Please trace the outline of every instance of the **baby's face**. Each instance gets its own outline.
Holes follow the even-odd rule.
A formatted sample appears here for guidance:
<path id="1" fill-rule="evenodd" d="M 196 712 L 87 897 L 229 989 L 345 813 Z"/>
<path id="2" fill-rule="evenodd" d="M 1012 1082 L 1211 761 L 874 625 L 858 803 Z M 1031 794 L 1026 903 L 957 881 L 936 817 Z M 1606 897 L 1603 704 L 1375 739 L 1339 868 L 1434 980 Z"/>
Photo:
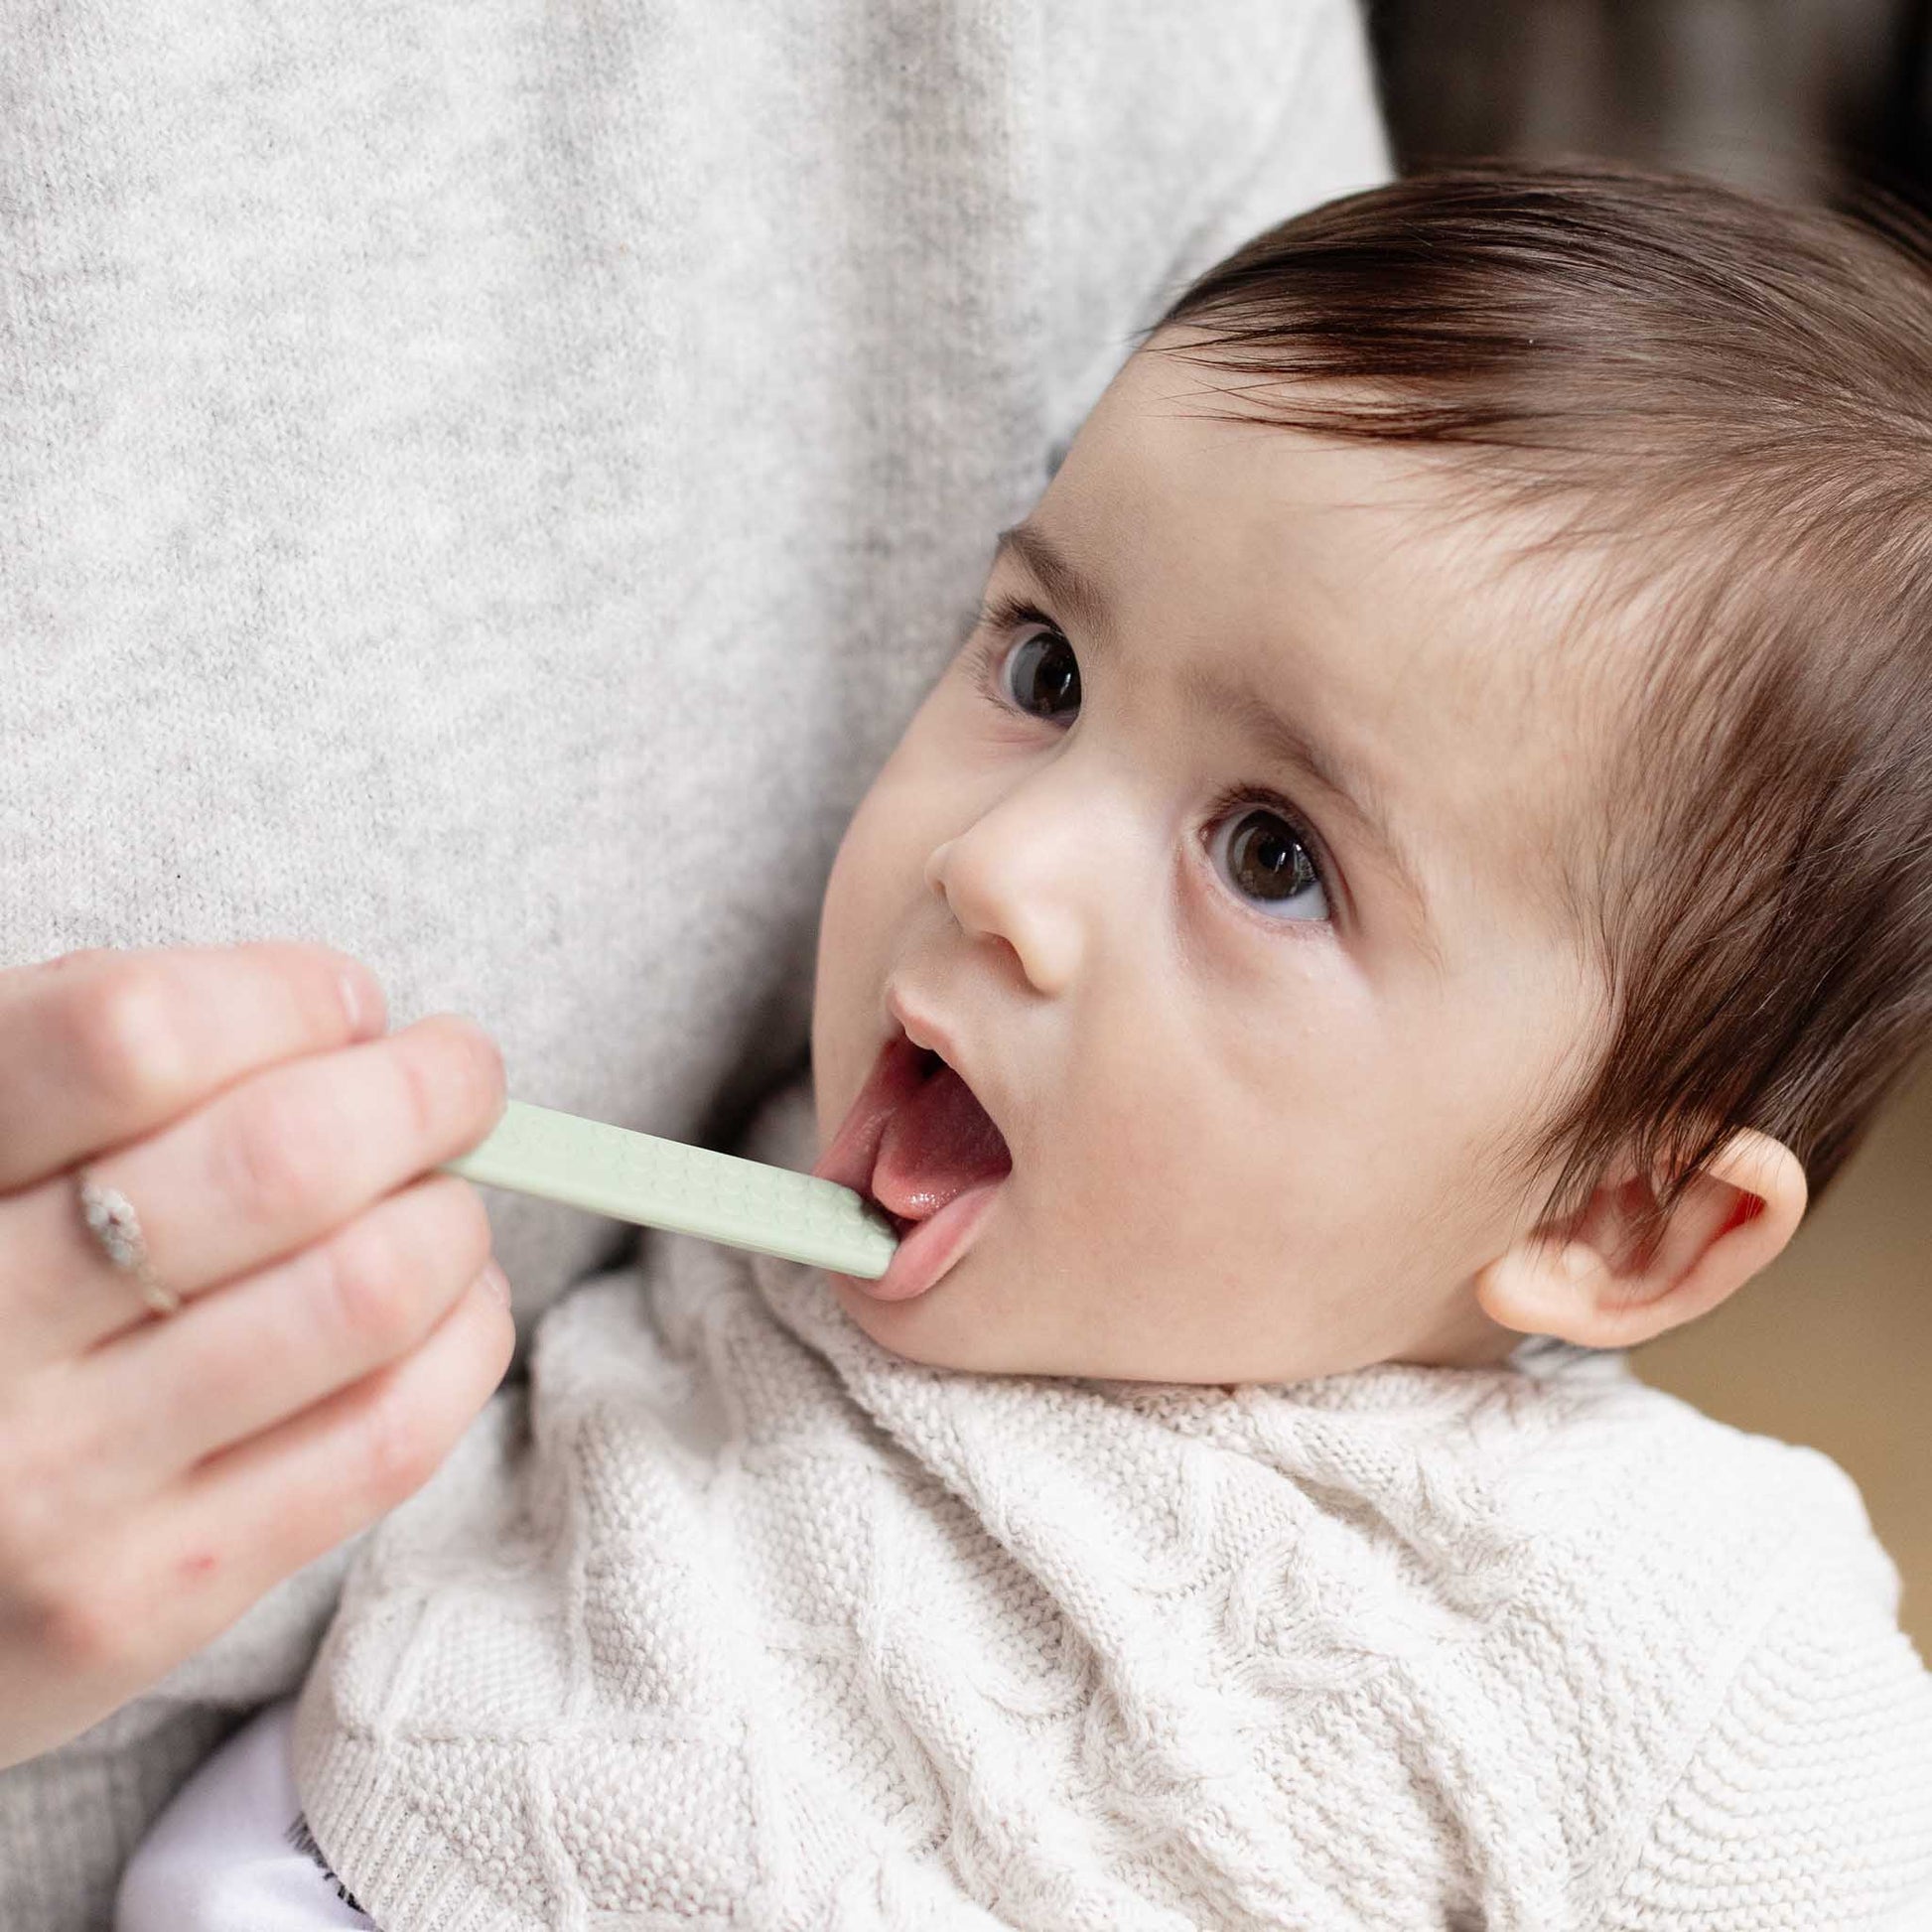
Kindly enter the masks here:
<path id="1" fill-rule="evenodd" d="M 849 1120 L 861 1092 L 904 1091 L 901 1026 L 945 1052 L 1005 1138 L 1012 1171 L 999 1180 L 997 1141 L 916 1188 L 903 1142 L 891 1191 L 922 1215 L 967 1179 L 980 1190 L 952 1216 L 936 1281 L 831 1279 L 846 1310 L 876 1340 L 906 1357 L 954 1368 L 1213 1383 L 1300 1379 L 1390 1359 L 1471 1363 L 1500 1358 L 1516 1340 L 1477 1309 L 1469 1277 L 1528 1228 L 1541 1194 L 1497 1151 L 1551 1103 L 1553 1082 L 1596 1037 L 1597 988 L 1556 889 L 1556 858 L 1591 791 L 1585 733 L 1556 691 L 1551 622 L 1523 577 L 1493 574 L 1498 533 L 1440 515 L 1440 474 L 1384 445 L 1338 450 L 1273 427 L 1187 415 L 1220 398 L 1199 366 L 1144 350 L 1114 380 L 1043 496 L 992 565 L 984 620 L 918 710 L 846 831 L 824 897 L 812 1029 L 821 1171 L 868 1188 L 879 1122 Z M 1294 748 L 1298 737 L 1353 794 L 1354 808 Z M 1368 825 L 1378 814 L 1407 866 Z"/>

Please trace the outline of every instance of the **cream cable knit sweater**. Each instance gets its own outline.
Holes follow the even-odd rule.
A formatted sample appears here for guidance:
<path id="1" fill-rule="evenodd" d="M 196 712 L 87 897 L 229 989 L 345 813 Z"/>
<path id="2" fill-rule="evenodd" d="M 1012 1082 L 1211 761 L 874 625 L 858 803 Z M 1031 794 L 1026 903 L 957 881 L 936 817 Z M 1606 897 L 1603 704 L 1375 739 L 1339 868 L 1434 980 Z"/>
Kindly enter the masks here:
<path id="1" fill-rule="evenodd" d="M 575 1292 L 539 1328 L 530 1389 L 505 1395 L 438 1477 L 365 1545 L 297 1712 L 296 1776 L 318 1843 L 385 1932 L 673 1925 L 1172 1932 L 1200 1927 L 1385 1932 L 1821 1932 L 1873 1926 L 1932 1879 L 1932 1684 L 1894 1622 L 1896 1581 L 1848 1478 L 1820 1454 L 1739 1434 L 1635 1381 L 1617 1358 L 1533 1348 L 1494 1372 L 1382 1367 L 1286 1389 L 1221 1390 L 955 1375 L 902 1362 L 868 1341 L 813 1271 L 663 1237 L 645 1263 Z M 813 1157 L 809 1097 L 802 1082 L 766 1106 L 750 1151 L 802 1169 Z"/>

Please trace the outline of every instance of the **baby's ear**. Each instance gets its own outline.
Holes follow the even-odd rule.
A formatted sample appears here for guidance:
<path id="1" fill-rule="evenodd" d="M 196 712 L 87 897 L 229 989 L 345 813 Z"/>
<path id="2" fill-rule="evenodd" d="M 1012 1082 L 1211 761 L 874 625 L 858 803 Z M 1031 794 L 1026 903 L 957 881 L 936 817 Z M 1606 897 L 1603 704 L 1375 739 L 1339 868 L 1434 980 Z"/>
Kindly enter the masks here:
<path id="1" fill-rule="evenodd" d="M 1490 1318 L 1513 1331 L 1554 1336 L 1596 1348 L 1626 1348 L 1694 1319 L 1719 1306 L 1783 1250 L 1804 1213 L 1808 1192 L 1802 1166 L 1786 1146 L 1755 1130 L 1740 1130 L 1692 1177 L 1649 1259 L 1639 1265 L 1634 1251 L 1638 1210 L 1656 1199 L 1648 1179 L 1626 1170 L 1618 1178 L 1599 1184 L 1587 1207 L 1565 1231 L 1536 1229 L 1476 1273 L 1477 1301 Z"/>

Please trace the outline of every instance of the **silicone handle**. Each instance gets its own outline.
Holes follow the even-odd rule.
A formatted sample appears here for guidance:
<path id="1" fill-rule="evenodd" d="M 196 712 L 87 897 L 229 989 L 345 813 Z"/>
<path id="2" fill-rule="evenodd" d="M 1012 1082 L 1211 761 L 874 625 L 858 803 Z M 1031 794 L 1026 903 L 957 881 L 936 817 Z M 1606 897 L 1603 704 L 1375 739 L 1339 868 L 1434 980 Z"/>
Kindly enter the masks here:
<path id="1" fill-rule="evenodd" d="M 884 1275 L 898 1242 L 887 1217 L 850 1187 L 794 1172 L 511 1099 L 492 1133 L 468 1154 L 444 1164 L 439 1171 L 640 1224 L 656 1226 L 868 1279 Z"/>

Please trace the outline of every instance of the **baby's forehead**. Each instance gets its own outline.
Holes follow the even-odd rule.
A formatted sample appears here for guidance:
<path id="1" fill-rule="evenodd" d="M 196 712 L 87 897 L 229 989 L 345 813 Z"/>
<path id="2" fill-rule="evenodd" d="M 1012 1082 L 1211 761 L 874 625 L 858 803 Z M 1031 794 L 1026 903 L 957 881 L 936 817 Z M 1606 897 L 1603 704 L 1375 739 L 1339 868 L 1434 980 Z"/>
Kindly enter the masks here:
<path id="1" fill-rule="evenodd" d="M 1383 553 L 1379 569 L 1363 572 L 1328 606 L 1333 621 L 1311 649 L 1309 627 L 1296 630 L 1297 655 L 1287 660 L 1258 637 L 1248 647 L 1259 674 L 1267 663 L 1292 700 L 1308 679 L 1321 680 L 1324 712 L 1347 712 L 1335 729 L 1357 745 L 1382 790 L 1395 831 L 1414 847 L 1431 916 L 1449 934 L 1490 920 L 1575 941 L 1600 889 L 1607 792 L 1620 709 L 1607 673 L 1615 648 L 1598 605 L 1599 583 L 1587 557 L 1525 552 L 1515 537 L 1480 518 L 1447 520 L 1429 537 L 1417 531 Z"/>
<path id="2" fill-rule="evenodd" d="M 1527 564 L 1498 549 L 1493 577 L 1454 600 L 1457 615 L 1418 668 L 1429 680 L 1427 730 L 1441 759 L 1428 788 L 1469 863 L 1542 925 L 1582 946 L 1595 926 L 1617 831 L 1610 814 L 1628 700 L 1618 668 L 1633 652 L 1620 623 L 1599 606 L 1600 586 L 1585 558 L 1542 558 Z"/>

